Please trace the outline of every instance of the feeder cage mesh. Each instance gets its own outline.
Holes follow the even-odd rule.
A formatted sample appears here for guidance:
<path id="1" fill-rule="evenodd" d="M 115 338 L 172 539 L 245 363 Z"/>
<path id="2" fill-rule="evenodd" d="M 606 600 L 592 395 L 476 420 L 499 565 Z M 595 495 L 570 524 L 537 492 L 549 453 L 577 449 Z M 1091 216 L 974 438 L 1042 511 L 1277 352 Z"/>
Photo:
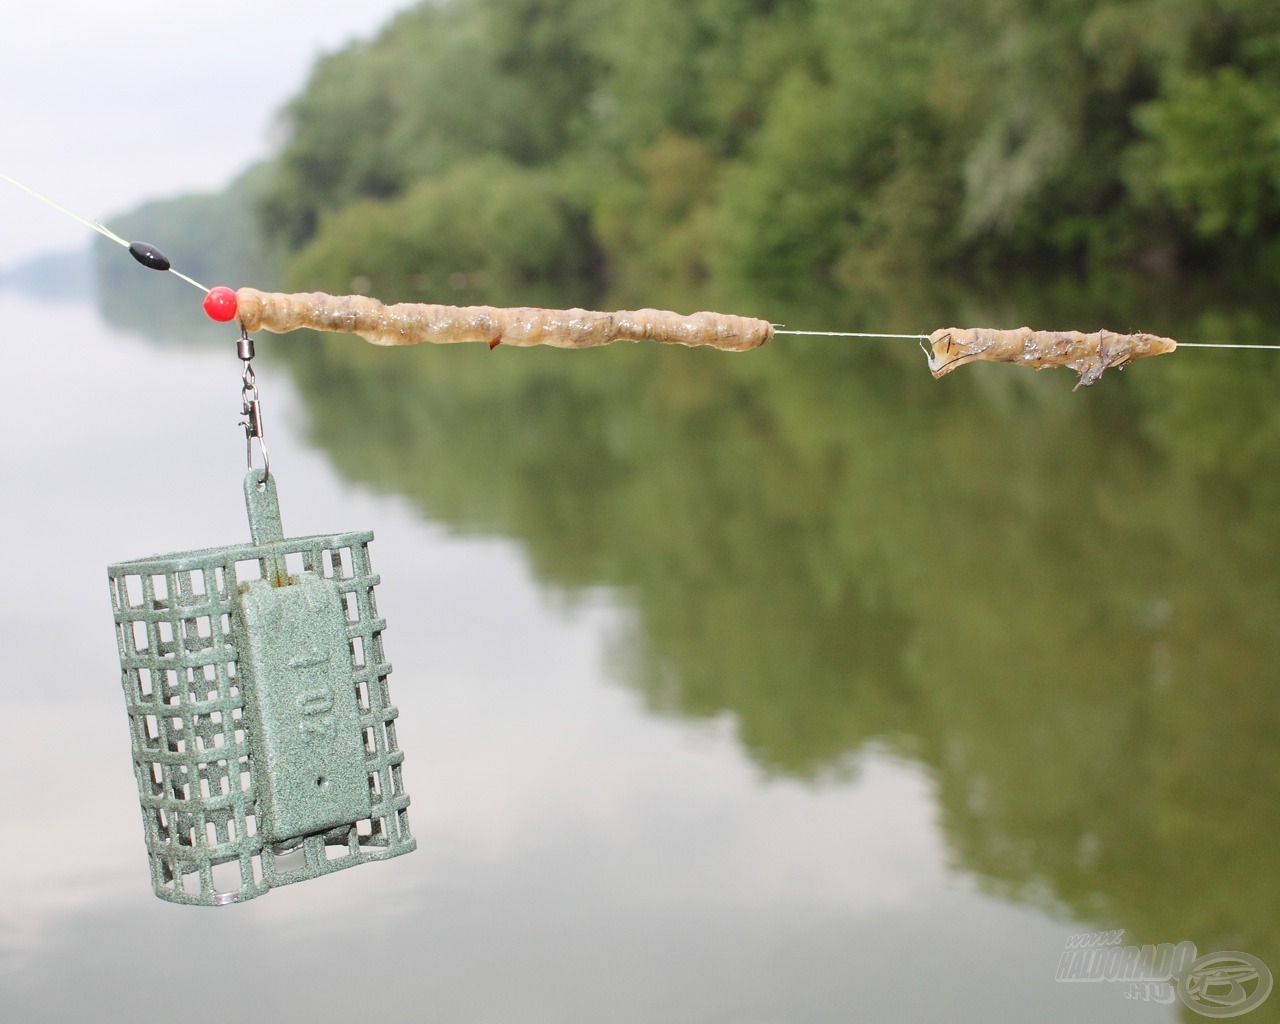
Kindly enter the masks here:
<path id="1" fill-rule="evenodd" d="M 218 905 L 246 900 L 275 887 L 413 851 L 395 724 L 397 709 L 390 703 L 382 639 L 385 621 L 377 616 L 368 548 L 371 532 L 287 539 L 159 556 L 113 565 L 108 571 L 153 891 L 163 899 L 183 904 Z M 265 789 L 293 781 L 277 767 L 274 784 L 258 730 L 263 714 L 237 645 L 244 645 L 241 596 L 253 587 L 289 587 L 302 579 L 338 594 L 350 663 L 350 691 L 339 696 L 352 706 L 352 749 L 357 751 L 352 769 L 369 789 L 346 820 L 307 835 L 281 837 L 264 829 Z"/>

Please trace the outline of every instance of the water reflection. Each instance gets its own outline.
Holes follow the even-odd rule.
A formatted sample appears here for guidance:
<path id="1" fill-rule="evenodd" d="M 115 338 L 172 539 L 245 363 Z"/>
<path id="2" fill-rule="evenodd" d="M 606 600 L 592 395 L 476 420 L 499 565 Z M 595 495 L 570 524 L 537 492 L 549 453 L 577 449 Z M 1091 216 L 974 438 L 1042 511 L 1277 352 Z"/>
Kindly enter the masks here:
<path id="1" fill-rule="evenodd" d="M 913 350 L 785 340 L 749 357 L 639 349 L 573 354 L 462 350 L 379 353 L 334 338 L 291 348 L 291 364 L 312 414 L 311 431 L 347 477 L 409 498 L 429 517 L 465 531 L 493 531 L 522 541 L 543 584 L 567 594 L 603 584 L 624 595 L 632 616 L 613 653 L 624 677 L 654 711 L 696 720 L 731 714 L 741 743 L 766 772 L 817 780 L 842 772 L 873 742 L 929 766 L 955 866 L 998 893 L 1124 927 L 1141 942 L 1195 940 L 1202 950 L 1239 947 L 1280 966 L 1280 770 L 1277 665 L 1279 420 L 1273 408 L 1280 364 L 1268 354 L 1183 353 L 1072 395 L 1067 375 L 982 367 L 939 384 L 929 380 Z M 1214 340 L 1259 337 L 1262 316 L 1213 313 L 1167 331 Z M 966 323 L 1000 316 L 971 306 Z"/>
<path id="2" fill-rule="evenodd" d="M 220 956 L 255 1005 L 357 1013 L 369 990 L 349 981 L 352 962 L 388 978 L 387 1007 L 446 1019 L 1168 1020 L 1167 1008 L 1129 1005 L 1112 986 L 1055 986 L 1051 976 L 1072 920 L 1125 927 L 1131 940 L 1247 950 L 1278 969 L 1277 604 L 1275 360 L 1268 354 L 1184 354 L 1147 362 L 1072 395 L 1072 376 L 979 365 L 935 384 L 913 347 L 788 340 L 743 357 L 641 346 L 581 353 L 463 349 L 375 350 L 346 338 L 295 338 L 258 346 L 290 532 L 373 526 L 419 855 L 272 895 L 206 924 L 150 898 L 134 812 L 122 719 L 100 567 L 118 557 L 240 538 L 237 366 L 229 349 L 159 347 L 109 330 L 80 309 L 64 316 L 59 408 L 37 447 L 9 445 L 3 469 L 16 494 L 41 494 L 39 517 L 13 502 L 10 529 L 35 540 L 14 550 L 10 570 L 27 585 L 0 598 L 4 621 L 30 642 L 10 652 L 14 679 L 49 681 L 18 688 L 4 726 L 0 765 L 15 779 L 39 764 L 58 805 L 35 807 L 20 787 L 3 793 L 3 847 L 14 852 L 69 822 L 92 840 L 5 862 L 15 894 L 0 919 L 0 985 L 18 1017 L 125 1016 L 157 986 L 138 966 L 147 950 L 192 948 L 193 959 L 167 967 L 167 985 L 207 984 L 200 964 Z M 947 320 L 1010 322 L 999 304 L 944 295 L 936 314 L 884 313 L 906 330 Z M 1260 336 L 1262 316 L 1214 312 L 1191 324 L 1143 323 L 1181 337 Z M 777 314 L 800 326 L 874 325 L 870 309 L 808 307 Z M 16 439 L 34 419 L 38 397 L 19 394 L 1 414 Z M 1064 291 L 1027 319 L 1062 322 L 1082 299 Z M 76 747 L 49 758 L 49 701 Z M 50 307 L 6 301 L 11 323 L 48 323 Z M 13 370 L 35 380 L 42 355 L 23 348 Z M 140 471 L 136 452 L 166 469 L 164 488 Z M 311 978 L 302 998 L 283 981 Z M 62 652 L 53 675 L 42 651 Z"/>

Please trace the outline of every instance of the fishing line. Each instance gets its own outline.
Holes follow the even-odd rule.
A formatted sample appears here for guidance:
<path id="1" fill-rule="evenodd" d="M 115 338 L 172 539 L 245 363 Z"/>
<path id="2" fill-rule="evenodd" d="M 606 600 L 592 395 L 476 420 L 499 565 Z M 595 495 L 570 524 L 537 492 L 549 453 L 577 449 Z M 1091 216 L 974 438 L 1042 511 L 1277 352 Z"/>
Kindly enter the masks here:
<path id="1" fill-rule="evenodd" d="M 126 248 L 137 261 L 150 269 L 169 272 L 207 294 L 209 289 L 197 281 L 172 267 L 167 257 L 153 246 L 142 242 L 129 242 L 112 231 L 102 224 L 76 213 L 35 189 L 1 171 L 0 177 L 57 210 Z"/>
<path id="2" fill-rule="evenodd" d="M 775 328 L 774 334 L 782 334 L 802 336 L 819 336 L 876 339 L 894 339 L 927 340 L 930 335 L 918 334 L 904 334 L 857 332 L 817 331 L 794 330 Z"/>
<path id="3" fill-rule="evenodd" d="M 209 296 L 211 289 L 173 267 L 167 257 L 152 245 L 142 242 L 129 242 L 99 222 L 78 214 L 32 187 L 1 171 L 0 178 L 19 188 L 55 209 L 127 249 L 138 262 L 151 269 L 169 272 Z M 928 341 L 931 335 L 898 333 L 798 330 L 775 327 L 773 334 L 795 336 Z M 1240 349 L 1280 351 L 1280 344 L 1208 343 L 1181 342 L 1178 348 L 1223 349 Z M 215 319 L 228 319 L 223 316 L 214 316 Z M 215 289 L 217 293 L 228 289 Z"/>
<path id="4" fill-rule="evenodd" d="M 875 339 L 902 339 L 928 341 L 931 335 L 860 332 L 810 331 L 775 328 L 774 333 L 801 336 L 815 336 Z M 1236 349 L 1243 349 L 1280 351 L 1280 344 L 1209 343 L 1177 342 L 1177 348 Z"/>
<path id="5" fill-rule="evenodd" d="M 1280 344 L 1248 344 L 1226 343 L 1200 343 L 1178 342 L 1177 348 L 1235 349 L 1280 350 Z"/>
<path id="6" fill-rule="evenodd" d="M 0 171 L 0 177 L 44 202 L 54 208 L 127 248 L 130 243 L 111 231 L 99 222 L 84 217 L 65 207 L 31 187 Z"/>
<path id="7" fill-rule="evenodd" d="M 192 285 L 202 292 L 207 293 L 210 289 L 174 268 L 171 265 L 167 270 L 182 280 Z"/>

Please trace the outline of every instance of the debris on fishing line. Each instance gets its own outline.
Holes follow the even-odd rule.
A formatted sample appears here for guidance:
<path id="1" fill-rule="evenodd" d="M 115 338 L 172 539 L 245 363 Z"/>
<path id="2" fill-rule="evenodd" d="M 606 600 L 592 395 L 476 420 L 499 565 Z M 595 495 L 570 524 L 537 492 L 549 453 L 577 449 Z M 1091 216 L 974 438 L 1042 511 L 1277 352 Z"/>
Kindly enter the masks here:
<path id="1" fill-rule="evenodd" d="M 388 305 L 363 295 L 332 296 L 325 293 L 266 293 L 243 287 L 235 294 L 240 324 L 248 332 L 263 330 L 281 334 L 300 328 L 357 334 L 372 344 L 390 346 L 435 343 L 486 342 L 491 349 L 500 344 L 521 348 L 542 345 L 580 350 L 621 341 L 651 341 L 688 346 L 707 346 L 728 351 L 744 351 L 764 345 L 775 334 L 771 323 L 759 319 L 705 311 L 684 315 L 665 310 L 649 309 L 603 312 L 575 308 L 562 310 L 526 307 L 454 306 L 414 303 Z"/>
<path id="2" fill-rule="evenodd" d="M 1080 375 L 1076 388 L 1092 386 L 1108 368 L 1120 369 L 1136 359 L 1174 351 L 1178 346 L 1175 340 L 1148 334 L 1120 334 L 1104 330 L 1092 333 L 1039 331 L 1024 327 L 1016 330 L 943 328 L 928 335 L 818 331 L 778 330 L 782 334 L 877 339 L 914 339 L 920 341 L 933 377 L 937 379 L 970 362 L 983 361 L 1003 362 L 1040 369 L 1062 366 L 1070 367 Z"/>
<path id="3" fill-rule="evenodd" d="M 928 338 L 932 351 L 925 349 L 931 374 L 937 379 L 970 362 L 987 361 L 1010 363 L 1040 369 L 1063 366 L 1069 367 L 1080 374 L 1076 389 L 1096 383 L 1108 368 L 1121 369 L 1136 359 L 1173 352 L 1179 345 L 1172 339 L 1144 333 L 1123 335 L 1104 330 L 1092 333 L 1037 331 L 1025 327 L 1015 330 L 946 328 L 935 331 Z"/>

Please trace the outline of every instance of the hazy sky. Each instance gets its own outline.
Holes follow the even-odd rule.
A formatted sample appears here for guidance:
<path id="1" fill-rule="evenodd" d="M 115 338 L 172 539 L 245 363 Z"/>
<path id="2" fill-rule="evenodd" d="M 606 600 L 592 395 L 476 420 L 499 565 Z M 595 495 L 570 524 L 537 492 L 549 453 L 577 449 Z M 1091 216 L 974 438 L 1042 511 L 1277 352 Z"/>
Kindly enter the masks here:
<path id="1" fill-rule="evenodd" d="M 395 11 L 412 5 L 410 0 L 239 0 L 164 2 L 158 0 L 38 0 L 6 6 L 0 17 L 0 169 L 90 218 L 105 219 L 146 199 L 219 187 L 269 149 L 277 111 L 304 83 L 315 57 L 356 37 L 369 38 Z M 86 245 L 91 232 L 0 180 L 0 269 L 40 252 Z"/>

